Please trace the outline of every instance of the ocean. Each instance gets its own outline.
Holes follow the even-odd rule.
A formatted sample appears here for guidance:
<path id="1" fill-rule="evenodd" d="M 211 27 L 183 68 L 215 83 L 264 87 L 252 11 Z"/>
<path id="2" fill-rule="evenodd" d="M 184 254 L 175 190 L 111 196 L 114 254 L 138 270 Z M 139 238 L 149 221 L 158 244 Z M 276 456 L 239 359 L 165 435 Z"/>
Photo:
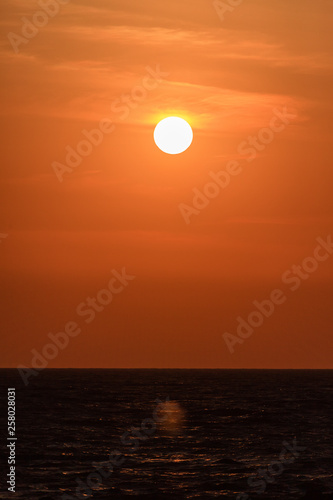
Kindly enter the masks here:
<path id="1" fill-rule="evenodd" d="M 179 499 L 278 499 L 289 500 L 302 498 L 308 500 L 333 499 L 333 448 L 332 444 L 333 370 L 268 370 L 94 369 L 47 369 L 30 378 L 26 388 L 16 370 L 1 369 L 1 433 L 5 464 L 1 477 L 1 499 L 17 498 L 26 500 L 87 499 L 175 500 Z M 7 490 L 6 476 L 8 472 L 7 421 L 7 388 L 16 388 L 15 494 Z"/>

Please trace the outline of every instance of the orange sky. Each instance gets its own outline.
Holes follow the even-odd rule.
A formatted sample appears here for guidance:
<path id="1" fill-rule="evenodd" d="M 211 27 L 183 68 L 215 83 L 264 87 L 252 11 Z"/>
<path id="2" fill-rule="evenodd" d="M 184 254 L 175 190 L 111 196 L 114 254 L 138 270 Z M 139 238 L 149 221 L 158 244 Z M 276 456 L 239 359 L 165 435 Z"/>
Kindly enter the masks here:
<path id="1" fill-rule="evenodd" d="M 333 255 L 329 255 L 294 292 L 281 276 L 313 254 L 319 236 L 325 240 L 333 231 L 331 126 L 332 108 L 332 1 L 246 0 L 220 19 L 211 1 L 81 0 L 64 1 L 56 15 L 22 41 L 23 17 L 30 21 L 41 7 L 27 0 L 3 0 L 1 8 L 1 90 L 4 98 L 1 113 L 2 152 L 0 185 L 2 206 L 0 238 L 0 258 L 3 296 L 2 305 L 1 367 L 31 366 L 32 348 L 40 352 L 49 341 L 48 334 L 60 332 L 69 321 L 77 322 L 82 331 L 47 365 L 51 367 L 117 367 L 332 368 L 332 327 Z M 153 143 L 153 130 L 158 120 L 170 115 L 183 116 L 194 130 L 194 142 L 186 152 L 176 156 L 163 153 Z M 283 290 L 287 299 L 231 354 L 223 337 L 224 331 L 236 335 L 238 315 L 245 318 L 254 310 L 253 301 L 266 299 L 275 288 Z M 194 188 L 201 190 L 211 180 L 210 173 L 222 171 L 232 159 L 238 162 L 242 171 L 186 224 L 179 206 L 193 204 Z M 124 269 L 135 277 L 89 324 L 75 312 L 78 305 L 107 286 L 113 271 Z M 268 127 L 277 111 L 285 108 L 295 116 L 249 163 L 238 146 Z M 86 138 L 83 132 L 98 128 L 102 119 L 110 129 L 76 168 L 66 165 L 66 147 L 75 148 Z M 55 162 L 67 166 L 60 182 L 54 170 Z M 151 77 L 156 68 L 163 74 L 157 80 Z"/>

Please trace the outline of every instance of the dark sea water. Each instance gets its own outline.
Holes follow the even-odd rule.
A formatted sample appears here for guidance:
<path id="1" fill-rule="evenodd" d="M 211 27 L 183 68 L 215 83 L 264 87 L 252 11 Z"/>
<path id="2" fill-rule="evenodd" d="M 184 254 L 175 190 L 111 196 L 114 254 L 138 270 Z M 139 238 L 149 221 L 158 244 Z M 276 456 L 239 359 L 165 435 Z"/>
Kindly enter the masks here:
<path id="1" fill-rule="evenodd" d="M 271 370 L 45 370 L 30 378 L 30 383 L 26 388 L 15 370 L 1 370 L 1 418 L 2 454 L 7 458 L 6 442 L 7 430 L 5 418 L 7 387 L 16 387 L 17 415 L 16 469 L 17 473 L 16 493 L 9 493 L 5 484 L 8 465 L 1 474 L 1 498 L 17 498 L 30 500 L 72 498 L 152 500 L 193 499 L 333 499 L 333 441 L 332 437 L 333 371 Z M 106 476 L 101 483 L 101 472 L 95 473 L 101 466 Z"/>

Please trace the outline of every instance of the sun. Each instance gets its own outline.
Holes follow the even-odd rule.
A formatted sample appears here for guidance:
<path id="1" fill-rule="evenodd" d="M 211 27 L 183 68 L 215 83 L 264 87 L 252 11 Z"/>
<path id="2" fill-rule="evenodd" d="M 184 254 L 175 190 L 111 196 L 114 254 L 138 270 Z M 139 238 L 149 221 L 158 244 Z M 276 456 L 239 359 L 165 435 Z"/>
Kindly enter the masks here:
<path id="1" fill-rule="evenodd" d="M 168 117 L 160 121 L 156 126 L 154 132 L 154 140 L 159 149 L 168 154 L 178 154 L 184 152 L 191 145 L 193 138 L 193 132 L 191 127 L 183 118 L 171 116 L 173 117 Z"/>

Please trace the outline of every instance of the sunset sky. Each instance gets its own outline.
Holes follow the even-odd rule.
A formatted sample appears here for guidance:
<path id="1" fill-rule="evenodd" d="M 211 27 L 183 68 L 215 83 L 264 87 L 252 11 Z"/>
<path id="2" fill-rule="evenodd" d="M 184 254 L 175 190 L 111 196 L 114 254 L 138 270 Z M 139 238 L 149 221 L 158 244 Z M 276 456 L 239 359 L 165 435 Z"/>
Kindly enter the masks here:
<path id="1" fill-rule="evenodd" d="M 246 0 L 221 18 L 211 0 L 93 0 L 73 0 L 58 6 L 60 11 L 35 33 L 24 28 L 23 18 L 30 20 L 42 8 L 31 0 L 3 0 L 1 7 L 1 62 L 2 120 L 0 255 L 2 281 L 1 342 L 1 367 L 31 366 L 32 348 L 41 353 L 50 333 L 57 334 L 72 320 L 82 329 L 47 367 L 177 368 L 332 368 L 333 287 L 333 253 L 319 263 L 318 268 L 293 292 L 281 276 L 313 254 L 319 239 L 333 238 L 332 165 L 332 0 Z M 156 124 L 166 116 L 182 116 L 192 127 L 195 139 L 187 151 L 178 155 L 166 155 L 154 145 L 153 132 Z M 268 299 L 273 289 L 281 289 L 287 299 L 231 354 L 222 334 L 236 334 L 238 316 L 245 318 L 255 309 L 253 302 Z M 78 305 L 107 287 L 114 269 L 120 273 L 123 268 L 134 278 L 89 324 L 76 313 Z M 211 173 L 223 171 L 234 159 L 241 170 L 220 193 L 186 222 L 180 208 L 183 204 L 193 207 L 194 194 L 212 180 Z M 273 117 L 286 111 L 293 116 L 267 145 L 259 147 L 251 163 L 244 153 L 249 136 L 256 137 L 261 129 L 270 127 Z M 66 154 L 102 123 L 109 130 L 76 167 L 66 165 Z M 61 164 L 68 167 L 59 178 L 55 170 Z M 30 38 L 16 38 L 24 29 Z"/>

